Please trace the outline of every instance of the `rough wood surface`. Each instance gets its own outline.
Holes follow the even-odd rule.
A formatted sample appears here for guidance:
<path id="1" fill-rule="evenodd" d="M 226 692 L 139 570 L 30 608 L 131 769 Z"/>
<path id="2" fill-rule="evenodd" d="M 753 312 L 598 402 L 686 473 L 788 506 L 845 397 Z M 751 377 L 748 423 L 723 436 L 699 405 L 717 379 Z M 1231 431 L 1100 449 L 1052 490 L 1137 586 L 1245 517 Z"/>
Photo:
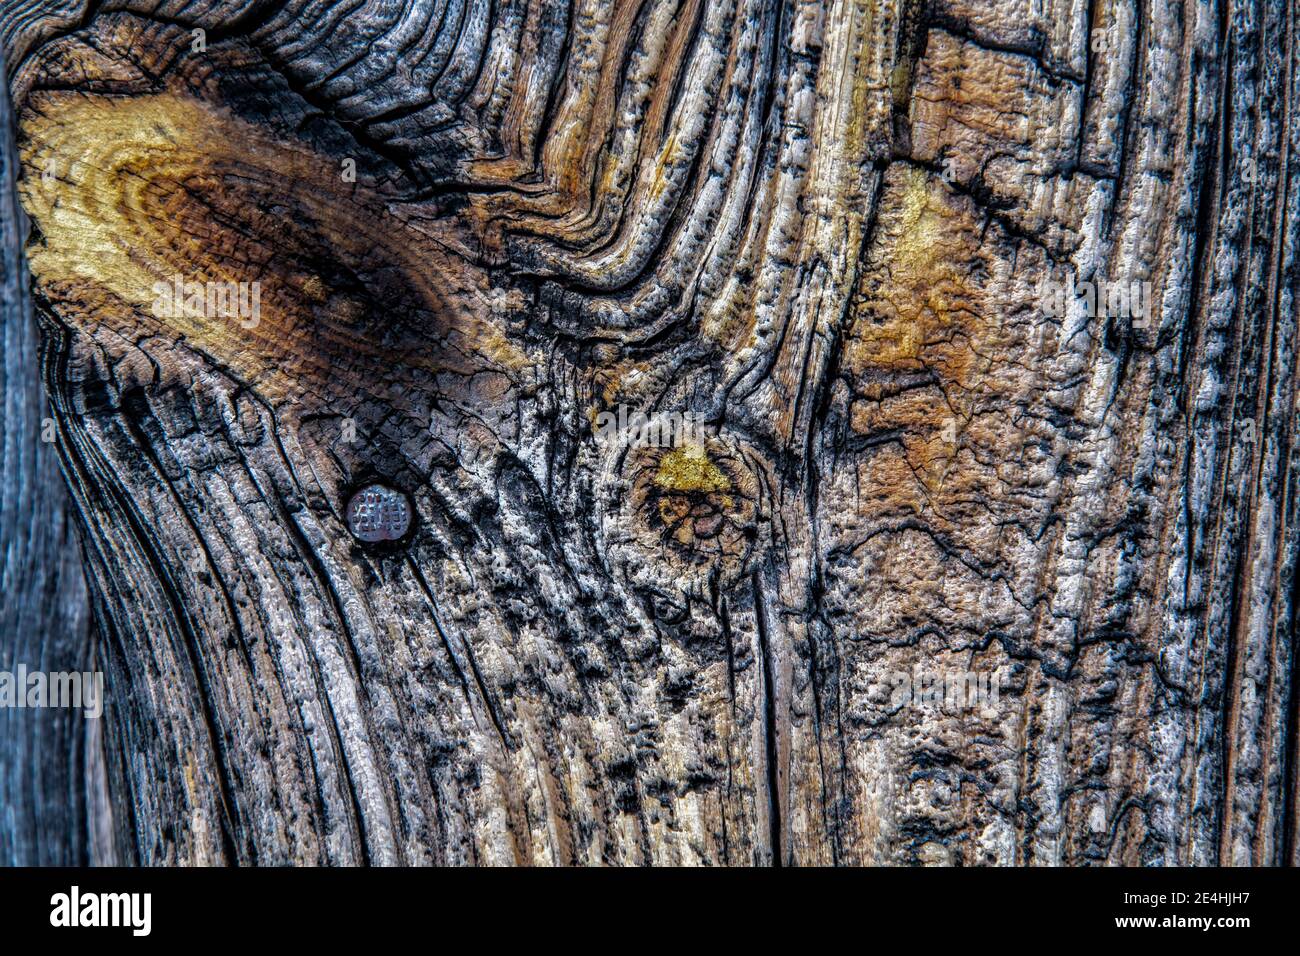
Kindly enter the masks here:
<path id="1" fill-rule="evenodd" d="M 16 187 L 18 172 L 8 95 L 0 96 L 0 348 L 0 390 L 4 411 L 0 424 L 0 669 L 11 675 L 21 666 L 31 671 L 85 671 L 92 666 L 88 598 L 55 446 L 41 440 L 44 423 L 51 422 L 37 372 L 38 328 L 30 303 L 26 265 L 20 253 L 24 234 Z M 0 865 L 83 865 L 92 855 L 91 812 L 98 809 L 94 828 L 105 822 L 98 789 L 86 785 L 98 777 L 86 771 L 100 745 L 79 711 L 13 709 L 0 707 Z"/>
<path id="2" fill-rule="evenodd" d="M 1299 227 L 1296 6 L 1280 0 L 824 0 L 392 0 L 249 2 L 17 0 L 0 17 L 19 121 L 25 204 L 37 230 L 28 249 L 64 466 L 80 518 L 109 688 L 105 737 L 118 855 L 144 863 L 1280 864 L 1297 862 L 1295 626 L 1297 538 L 1296 257 Z M 1006 675 L 996 708 L 892 707 L 889 676 L 921 666 Z M 349 493 L 376 479 L 411 495 L 417 522 L 410 539 L 378 550 L 358 543 L 344 521 Z M 260 322 L 157 314 L 155 282 L 260 282 Z M 593 423 L 619 405 L 643 414 L 693 413 L 708 435 L 685 451 L 598 441 Z M 1150 321 L 1045 306 L 1043 283 L 1068 273 L 1081 282 L 1150 283 Z"/>

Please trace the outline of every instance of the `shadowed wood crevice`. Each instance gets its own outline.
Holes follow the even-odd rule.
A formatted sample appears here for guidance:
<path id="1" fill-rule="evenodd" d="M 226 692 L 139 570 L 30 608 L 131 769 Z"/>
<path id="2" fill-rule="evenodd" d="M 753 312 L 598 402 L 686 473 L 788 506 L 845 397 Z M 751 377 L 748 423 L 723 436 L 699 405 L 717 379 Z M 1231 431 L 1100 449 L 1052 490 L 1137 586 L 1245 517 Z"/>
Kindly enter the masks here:
<path id="1" fill-rule="evenodd" d="M 381 4 L 128 2 L 107 10 L 27 0 L 0 16 L 13 85 L 45 373 L 110 675 L 106 738 L 119 856 L 144 862 L 385 863 L 1179 864 L 1295 862 L 1296 272 L 1295 13 L 1282 3 L 696 2 L 692 0 Z M 378 481 L 412 504 L 410 539 L 378 547 L 351 534 L 345 511 L 353 492 Z M 894 698 L 899 674 L 996 676 L 1001 695 L 976 707 Z M 697 426 L 687 442 L 639 442 L 627 421 L 682 423 Z M 1100 287 L 1138 290 L 1142 310 L 1111 310 Z M 213 285 L 246 306 L 212 313 Z"/>

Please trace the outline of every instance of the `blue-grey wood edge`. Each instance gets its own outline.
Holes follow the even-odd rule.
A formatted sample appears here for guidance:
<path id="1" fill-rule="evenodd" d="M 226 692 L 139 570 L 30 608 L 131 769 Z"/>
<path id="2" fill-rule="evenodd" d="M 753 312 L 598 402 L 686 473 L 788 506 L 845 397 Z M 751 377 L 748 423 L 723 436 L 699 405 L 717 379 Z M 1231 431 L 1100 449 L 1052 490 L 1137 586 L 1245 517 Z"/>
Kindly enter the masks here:
<path id="1" fill-rule="evenodd" d="M 32 310 L 23 247 L 27 227 L 16 197 L 17 166 L 8 82 L 0 91 L 0 323 L 3 327 L 3 347 L 0 351 L 0 390 L 5 408 L 0 423 L 0 669 L 12 673 L 22 664 L 29 671 L 84 671 L 94 669 L 88 596 L 66 488 L 59 468 L 57 443 L 42 440 L 42 422 L 49 416 L 42 383 L 38 327 Z M 88 813 L 89 806 L 104 807 L 98 786 L 88 784 L 100 775 L 86 770 L 102 765 L 93 756 L 102 737 L 80 709 L 0 707 L 0 865 L 74 865 L 104 861 L 106 841 L 92 838 L 89 819 L 105 820 L 103 812 Z"/>

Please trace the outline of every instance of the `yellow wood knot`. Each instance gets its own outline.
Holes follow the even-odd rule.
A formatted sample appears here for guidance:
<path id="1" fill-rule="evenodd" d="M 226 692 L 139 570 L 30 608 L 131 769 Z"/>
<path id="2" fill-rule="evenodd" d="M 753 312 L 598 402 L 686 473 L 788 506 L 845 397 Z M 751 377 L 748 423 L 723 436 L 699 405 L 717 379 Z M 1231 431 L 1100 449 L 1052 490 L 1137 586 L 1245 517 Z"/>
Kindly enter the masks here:
<path id="1" fill-rule="evenodd" d="M 756 539 L 759 484 L 752 466 L 722 440 L 712 437 L 678 447 L 636 449 L 627 462 L 632 479 L 630 502 L 634 534 L 644 549 L 656 552 L 674 565 L 703 570 L 738 571 L 747 560 Z"/>

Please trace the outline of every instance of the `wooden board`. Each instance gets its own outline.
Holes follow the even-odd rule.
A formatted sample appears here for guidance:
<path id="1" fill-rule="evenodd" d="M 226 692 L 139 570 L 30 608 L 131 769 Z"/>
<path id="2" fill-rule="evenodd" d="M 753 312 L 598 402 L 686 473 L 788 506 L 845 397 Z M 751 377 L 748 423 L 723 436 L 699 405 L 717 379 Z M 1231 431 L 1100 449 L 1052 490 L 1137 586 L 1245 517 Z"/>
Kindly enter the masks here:
<path id="1" fill-rule="evenodd" d="M 33 292 L 44 330 L 43 372 L 84 545 L 109 694 L 103 731 L 117 857 L 143 863 L 1275 864 L 1296 862 L 1296 500 L 1297 52 L 1294 4 L 1259 2 L 534 0 L 323 3 L 126 0 L 109 5 L 19 0 L 0 15 L 18 124 Z M 365 542 L 348 529 L 350 496 L 376 482 L 410 504 L 413 527 L 398 541 Z M 699 422 L 686 441 L 637 441 L 620 413 Z M 896 691 L 970 679 L 1000 693 L 955 702 Z M 246 304 L 223 315 L 214 288 Z"/>

